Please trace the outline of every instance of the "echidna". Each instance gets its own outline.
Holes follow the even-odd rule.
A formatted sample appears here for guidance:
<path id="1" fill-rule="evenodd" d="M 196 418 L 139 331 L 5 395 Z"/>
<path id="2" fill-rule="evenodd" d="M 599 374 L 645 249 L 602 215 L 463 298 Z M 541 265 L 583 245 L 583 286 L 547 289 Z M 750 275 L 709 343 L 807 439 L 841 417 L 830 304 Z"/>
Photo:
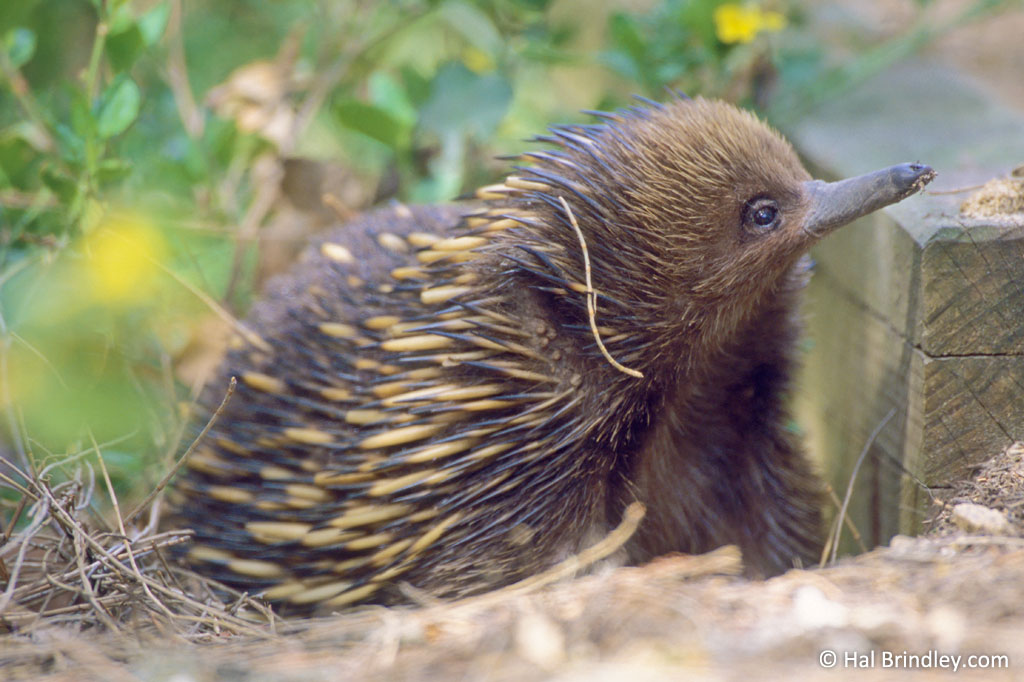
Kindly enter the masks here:
<path id="1" fill-rule="evenodd" d="M 460 596 L 518 581 L 572 554 L 618 523 L 627 504 L 642 501 L 648 513 L 624 550 L 631 563 L 672 551 L 697 553 L 735 542 L 751 575 L 771 575 L 813 557 L 819 546 L 819 482 L 790 431 L 784 399 L 792 371 L 799 293 L 807 278 L 805 252 L 819 238 L 844 223 L 913 194 L 935 175 L 927 165 L 905 164 L 834 184 L 811 180 L 788 143 L 754 116 L 723 102 L 683 98 L 600 116 L 600 124 L 559 126 L 540 139 L 550 148 L 523 154 L 515 175 L 477 192 L 483 206 L 393 207 L 367 214 L 318 243 L 291 274 L 277 281 L 249 318 L 254 335 L 237 339 L 205 405 L 216 406 L 231 375 L 240 387 L 178 481 L 181 521 L 196 531 L 188 558 L 200 571 L 279 604 L 303 608 L 401 600 L 402 581 L 438 598 Z"/>

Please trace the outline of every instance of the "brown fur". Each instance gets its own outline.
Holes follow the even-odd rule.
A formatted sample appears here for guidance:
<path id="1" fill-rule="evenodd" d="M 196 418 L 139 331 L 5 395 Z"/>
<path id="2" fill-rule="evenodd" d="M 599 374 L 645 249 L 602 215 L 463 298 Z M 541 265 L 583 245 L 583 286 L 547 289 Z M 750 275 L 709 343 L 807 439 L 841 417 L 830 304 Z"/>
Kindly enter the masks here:
<path id="1" fill-rule="evenodd" d="M 201 569 L 252 592 L 270 588 L 273 599 L 299 608 L 398 598 L 394 584 L 404 581 L 442 597 L 466 594 L 509 583 L 545 568 L 619 520 L 626 505 L 639 498 L 648 514 L 626 551 L 633 562 L 671 551 L 702 552 L 730 542 L 740 545 L 751 574 L 768 575 L 813 557 L 819 542 L 819 484 L 790 432 L 784 403 L 792 369 L 798 299 L 806 274 L 800 259 L 812 240 L 801 228 L 808 210 L 801 183 L 809 178 L 786 142 L 751 115 L 726 104 L 697 99 L 608 115 L 603 125 L 558 127 L 545 139 L 554 149 L 523 155 L 531 164 L 489 195 L 503 195 L 457 225 L 456 209 L 395 209 L 369 214 L 328 239 L 349 248 L 353 262 L 332 261 L 317 248 L 297 272 L 276 284 L 251 320 L 270 350 L 240 344 L 226 362 L 224 375 L 248 376 L 179 484 L 181 521 L 197 530 L 191 559 Z M 582 250 L 558 197 L 567 200 L 588 244 L 602 337 L 612 357 L 644 374 L 642 380 L 621 373 L 601 355 L 587 321 Z M 781 227 L 761 234 L 742 223 L 746 202 L 767 195 L 779 201 Z M 420 231 L 485 238 L 471 250 L 433 251 L 409 234 Z M 391 276 L 399 267 L 418 267 L 418 275 Z M 381 315 L 395 315 L 402 323 L 382 328 Z M 374 522 L 352 521 L 367 513 L 383 515 Z M 496 394 L 465 399 L 463 389 Z M 205 402 L 218 403 L 219 381 Z M 414 392 L 442 386 L 438 397 Z M 391 389 L 408 398 L 388 403 Z M 324 533 L 344 532 L 324 545 Z"/>

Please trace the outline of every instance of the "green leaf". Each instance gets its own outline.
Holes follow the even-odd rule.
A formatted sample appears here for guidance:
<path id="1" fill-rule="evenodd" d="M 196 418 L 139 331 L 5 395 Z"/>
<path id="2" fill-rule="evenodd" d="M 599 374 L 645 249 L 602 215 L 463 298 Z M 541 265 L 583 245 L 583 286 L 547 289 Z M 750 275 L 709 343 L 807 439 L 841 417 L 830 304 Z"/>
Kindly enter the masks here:
<path id="1" fill-rule="evenodd" d="M 519 0 L 519 4 L 535 11 L 541 11 L 547 9 L 551 1 L 552 0 Z"/>
<path id="2" fill-rule="evenodd" d="M 128 175 L 132 168 L 132 164 L 125 160 L 112 158 L 100 161 L 97 168 L 97 176 L 101 185 L 108 185 L 122 179 Z"/>
<path id="3" fill-rule="evenodd" d="M 35 161 L 38 157 L 30 142 L 17 130 L 9 129 L 0 134 L 0 172 L 6 177 L 6 185 L 22 189 L 29 189 L 35 176 L 34 171 Z"/>
<path id="4" fill-rule="evenodd" d="M 707 46 L 718 45 L 717 37 L 713 15 L 716 7 L 722 4 L 721 0 L 704 0 L 704 1 L 684 4 L 680 14 L 681 24 L 697 35 L 701 44 Z"/>
<path id="5" fill-rule="evenodd" d="M 418 203 L 431 203 L 450 200 L 459 193 L 464 177 L 465 142 L 462 133 L 455 131 L 449 131 L 441 135 L 440 153 L 430 162 L 430 177 L 419 182 L 413 189 L 411 199 Z"/>
<path id="6" fill-rule="evenodd" d="M 373 104 L 385 110 L 395 119 L 410 128 L 416 123 L 417 111 L 411 102 L 408 94 L 403 88 L 401 83 L 389 74 L 382 72 L 375 72 L 370 77 L 368 83 L 370 98 Z"/>
<path id="7" fill-rule="evenodd" d="M 161 38 L 165 32 L 169 17 L 170 7 L 169 2 L 161 2 L 152 9 L 142 15 L 139 19 L 137 24 L 142 36 L 143 40 L 147 46 L 151 46 L 157 43 Z"/>
<path id="8" fill-rule="evenodd" d="M 635 18 L 626 14 L 618 13 L 611 18 L 609 25 L 612 38 L 616 45 L 638 63 L 642 63 L 647 51 L 645 42 Z"/>
<path id="9" fill-rule="evenodd" d="M 28 62 L 32 57 L 36 48 L 36 37 L 33 31 L 26 28 L 14 28 L 7 32 L 3 41 L 3 47 L 7 53 L 9 61 L 14 68 L 19 68 Z"/>
<path id="10" fill-rule="evenodd" d="M 77 165 L 82 163 L 85 155 L 85 141 L 72 128 L 62 123 L 57 123 L 54 128 L 58 142 L 58 145 L 61 158 L 70 164 Z"/>
<path id="11" fill-rule="evenodd" d="M 204 130 L 204 135 L 201 141 L 191 141 L 184 157 L 191 169 L 199 173 L 198 177 L 206 177 L 216 166 L 207 165 L 214 161 L 226 169 L 241 152 L 241 146 L 240 141 L 243 136 L 233 122 L 213 116 L 208 122 Z"/>
<path id="12" fill-rule="evenodd" d="M 421 105 L 430 97 L 431 85 L 430 81 L 410 66 L 407 65 L 402 67 L 400 71 L 402 83 L 406 93 L 412 103 L 417 106 Z"/>
<path id="13" fill-rule="evenodd" d="M 138 115 L 141 102 L 141 93 L 135 82 L 126 76 L 120 76 L 108 88 L 103 96 L 97 118 L 97 132 L 101 138 L 108 139 L 122 133 L 134 122 Z"/>
<path id="14" fill-rule="evenodd" d="M 47 165 L 42 169 L 40 175 L 43 182 L 50 190 L 54 192 L 62 203 L 66 204 L 70 204 L 77 191 L 77 183 L 69 176 L 55 167 Z"/>
<path id="15" fill-rule="evenodd" d="M 117 33 L 112 33 L 107 37 L 106 48 L 111 64 L 116 72 L 124 72 L 131 68 L 146 46 L 143 36 L 137 24 L 131 23 L 123 30 Z"/>
<path id="16" fill-rule="evenodd" d="M 70 104 L 70 114 L 71 130 L 81 139 L 87 139 L 95 136 L 96 126 L 96 119 L 86 95 L 84 91 L 75 89 L 70 92 L 71 101 Z"/>
<path id="17" fill-rule="evenodd" d="M 443 5 L 440 11 L 440 16 L 451 28 L 461 34 L 466 41 L 489 55 L 496 55 L 502 46 L 501 37 L 491 20 L 485 13 L 476 7 L 460 0 L 451 0 Z"/>
<path id="18" fill-rule="evenodd" d="M 52 142 L 43 124 L 30 120 L 24 119 L 14 123 L 4 131 L 3 137 L 9 134 L 18 137 L 26 142 L 37 152 L 44 154 L 50 153 Z"/>
<path id="19" fill-rule="evenodd" d="M 420 125 L 422 129 L 443 137 L 451 133 L 467 134 L 483 140 L 490 135 L 505 116 L 512 99 L 512 88 L 504 78 L 497 74 L 477 75 L 460 63 L 450 63 L 439 71 L 432 85 L 431 96 L 420 111 Z"/>
<path id="20" fill-rule="evenodd" d="M 130 2 L 108 2 L 108 13 L 107 22 L 109 34 L 121 33 L 127 30 L 136 23 Z"/>
<path id="21" fill-rule="evenodd" d="M 638 67 L 637 63 L 625 52 L 617 50 L 599 53 L 598 57 L 600 62 L 617 72 L 629 80 L 639 82 L 642 78 L 641 70 Z"/>
<path id="22" fill-rule="evenodd" d="M 354 99 L 349 99 L 342 101 L 335 105 L 334 109 L 340 123 L 347 128 L 361 133 L 394 149 L 399 147 L 404 138 L 404 134 L 408 132 L 411 126 L 404 125 L 385 109 Z"/>

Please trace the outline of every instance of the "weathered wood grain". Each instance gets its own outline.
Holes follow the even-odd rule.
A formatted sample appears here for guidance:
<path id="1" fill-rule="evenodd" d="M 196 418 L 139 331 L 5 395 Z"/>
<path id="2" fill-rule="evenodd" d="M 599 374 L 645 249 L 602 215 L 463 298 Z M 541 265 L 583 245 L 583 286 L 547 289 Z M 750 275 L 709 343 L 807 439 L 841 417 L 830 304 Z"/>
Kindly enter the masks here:
<path id="1" fill-rule="evenodd" d="M 1024 439 L 1024 222 L 1015 219 L 967 220 L 957 210 L 967 193 L 934 193 L 912 198 L 830 236 L 814 253 L 819 265 L 808 293 L 808 333 L 812 342 L 795 405 L 810 446 L 840 496 L 868 436 L 891 409 L 896 412 L 870 449 L 854 494 L 851 516 L 869 544 L 884 543 L 896 532 L 914 533 L 946 488 L 1016 439 Z M 845 177 L 902 161 L 921 160 L 934 166 L 940 177 L 928 190 L 948 190 L 979 184 L 1024 162 L 1024 113 L 1007 109 L 965 77 L 931 64 L 901 65 L 831 102 L 787 133 L 820 176 Z"/>
<path id="2" fill-rule="evenodd" d="M 849 515 L 869 547 L 882 543 L 900 530 L 899 509 L 890 501 L 899 495 L 907 415 L 909 348 L 902 333 L 878 315 L 873 314 L 854 293 L 843 289 L 830 266 L 842 245 L 833 245 L 823 251 L 808 293 L 806 309 L 810 348 L 805 357 L 801 384 L 794 401 L 809 446 L 839 497 L 843 497 L 858 455 L 868 445 L 869 437 L 893 409 L 896 414 L 885 424 L 870 447 L 855 485 Z M 843 546 L 852 550 L 855 545 L 848 543 Z"/>
<path id="3" fill-rule="evenodd" d="M 925 247 L 921 258 L 922 302 L 920 317 L 922 350 L 934 357 L 969 355 L 1024 355 L 1024 226 L 1014 229 L 978 225 L 970 227 L 940 227 Z"/>
<path id="4" fill-rule="evenodd" d="M 1017 356 L 975 356 L 965 357 L 928 358 L 924 362 L 923 401 L 923 457 L 920 472 L 924 481 L 931 486 L 947 487 L 956 481 L 971 476 L 975 466 L 1019 440 L 1024 440 L 1024 358 Z"/>

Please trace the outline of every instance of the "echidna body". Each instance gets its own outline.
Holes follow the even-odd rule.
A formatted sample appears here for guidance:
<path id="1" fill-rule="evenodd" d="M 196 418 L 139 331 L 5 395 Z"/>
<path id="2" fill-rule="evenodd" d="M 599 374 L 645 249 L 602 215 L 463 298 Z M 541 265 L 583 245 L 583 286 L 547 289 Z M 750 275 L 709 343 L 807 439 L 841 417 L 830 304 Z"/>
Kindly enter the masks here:
<path id="1" fill-rule="evenodd" d="M 796 304 L 807 273 L 801 257 L 822 233 L 914 192 L 934 175 L 926 166 L 907 164 L 839 183 L 812 182 L 787 142 L 753 116 L 724 103 L 697 98 L 605 115 L 602 124 L 553 128 L 548 151 L 525 154 L 515 176 L 479 192 L 484 207 L 392 207 L 363 216 L 317 245 L 292 274 L 276 282 L 249 322 L 256 335 L 236 340 L 222 374 L 239 378 L 238 391 L 192 458 L 179 485 L 181 520 L 196 531 L 189 559 L 203 572 L 283 605 L 302 608 L 400 599 L 403 581 L 438 598 L 460 596 L 507 584 L 551 566 L 618 524 L 627 505 L 638 499 L 648 512 L 624 553 L 634 563 L 670 551 L 697 553 L 735 542 L 751 574 L 768 575 L 812 558 L 819 545 L 819 483 L 786 425 L 785 400 L 798 330 Z M 596 300 L 594 333 L 588 308 L 587 265 Z M 226 381 L 211 386 L 206 405 L 219 403 Z"/>

